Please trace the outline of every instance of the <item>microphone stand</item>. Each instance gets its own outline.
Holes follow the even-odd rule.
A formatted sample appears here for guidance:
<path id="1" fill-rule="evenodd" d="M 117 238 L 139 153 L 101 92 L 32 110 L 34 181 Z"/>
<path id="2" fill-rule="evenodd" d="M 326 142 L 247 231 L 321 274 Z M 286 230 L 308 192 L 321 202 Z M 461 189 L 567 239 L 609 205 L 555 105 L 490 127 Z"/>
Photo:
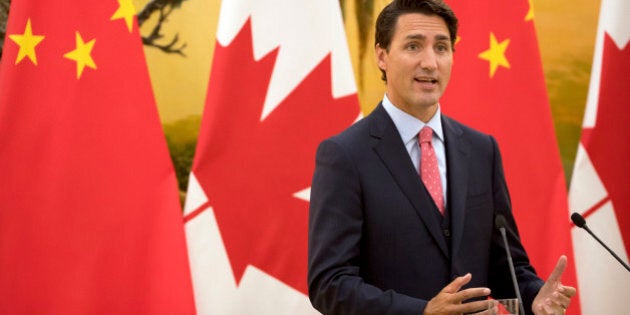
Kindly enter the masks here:
<path id="1" fill-rule="evenodd" d="M 519 301 L 520 314 L 521 314 L 525 315 L 524 306 L 522 300 L 515 273 L 515 269 L 513 263 L 513 262 L 510 251 L 508 245 L 506 234 L 505 227 L 499 227 L 503 239 L 504 245 L 507 255 L 508 259 L 508 263 L 512 280 L 518 301 Z"/>
<path id="2" fill-rule="evenodd" d="M 504 216 L 499 214 L 495 218 L 495 226 L 500 230 L 508 260 L 508 262 L 510 273 L 514 287 L 515 292 L 519 303 L 520 314 L 526 315 L 524 308 L 523 302 L 515 273 L 515 270 L 512 257 L 509 248 L 506 233 L 506 224 L 507 226 L 506 220 Z"/>

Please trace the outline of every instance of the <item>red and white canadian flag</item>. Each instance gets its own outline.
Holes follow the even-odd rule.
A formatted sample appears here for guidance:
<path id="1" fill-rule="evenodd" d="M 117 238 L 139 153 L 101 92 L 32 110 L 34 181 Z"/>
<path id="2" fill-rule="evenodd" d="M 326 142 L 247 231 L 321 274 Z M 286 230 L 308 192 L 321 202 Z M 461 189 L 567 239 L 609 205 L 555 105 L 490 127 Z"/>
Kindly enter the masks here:
<path id="1" fill-rule="evenodd" d="M 602 0 L 591 79 L 581 138 L 576 159 L 569 197 L 570 210 L 583 215 L 592 231 L 627 263 L 630 244 L 630 166 L 626 158 L 630 155 L 630 107 L 630 93 L 627 77 L 630 72 L 630 23 L 627 18 L 630 14 L 630 2 L 623 0 Z M 593 239 L 585 232 L 574 226 L 572 232 L 577 268 L 577 274 L 583 314 L 627 314 L 627 291 L 630 286 L 630 279 L 626 270 Z"/>
<path id="2" fill-rule="evenodd" d="M 307 299 L 307 236 L 309 192 L 316 148 L 320 141 L 343 130 L 361 115 L 339 4 L 336 0 L 316 1 L 281 1 L 239 0 L 222 2 L 215 50 L 206 103 L 184 211 L 197 311 L 202 314 L 303 314 L 316 313 Z"/>

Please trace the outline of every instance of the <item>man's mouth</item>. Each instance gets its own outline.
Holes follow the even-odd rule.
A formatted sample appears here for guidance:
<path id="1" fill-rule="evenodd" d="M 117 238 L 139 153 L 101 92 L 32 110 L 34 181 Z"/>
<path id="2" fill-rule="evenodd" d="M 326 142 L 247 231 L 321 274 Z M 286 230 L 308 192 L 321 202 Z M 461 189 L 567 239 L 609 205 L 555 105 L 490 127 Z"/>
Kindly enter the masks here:
<path id="1" fill-rule="evenodd" d="M 428 83 L 435 84 L 439 81 L 438 80 L 434 78 L 420 77 L 419 78 L 415 78 L 414 80 L 421 83 Z"/>

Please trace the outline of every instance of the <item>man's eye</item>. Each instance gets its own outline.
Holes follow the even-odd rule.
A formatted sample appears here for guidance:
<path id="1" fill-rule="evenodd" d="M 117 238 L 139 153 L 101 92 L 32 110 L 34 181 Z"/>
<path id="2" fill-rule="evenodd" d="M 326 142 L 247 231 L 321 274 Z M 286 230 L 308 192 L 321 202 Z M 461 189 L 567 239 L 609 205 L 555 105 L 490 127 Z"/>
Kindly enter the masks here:
<path id="1" fill-rule="evenodd" d="M 449 51 L 449 47 L 445 45 L 438 45 L 436 49 L 437 49 L 437 51 L 441 52 L 445 52 Z"/>

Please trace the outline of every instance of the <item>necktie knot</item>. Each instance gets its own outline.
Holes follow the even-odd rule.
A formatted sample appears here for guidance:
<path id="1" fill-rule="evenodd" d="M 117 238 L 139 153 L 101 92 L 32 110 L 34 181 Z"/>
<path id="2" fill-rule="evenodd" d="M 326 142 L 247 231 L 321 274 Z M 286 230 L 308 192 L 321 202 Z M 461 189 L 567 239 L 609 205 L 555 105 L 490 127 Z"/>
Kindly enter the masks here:
<path id="1" fill-rule="evenodd" d="M 431 142 L 433 133 L 433 131 L 431 127 L 426 126 L 421 129 L 419 136 L 420 143 Z"/>

